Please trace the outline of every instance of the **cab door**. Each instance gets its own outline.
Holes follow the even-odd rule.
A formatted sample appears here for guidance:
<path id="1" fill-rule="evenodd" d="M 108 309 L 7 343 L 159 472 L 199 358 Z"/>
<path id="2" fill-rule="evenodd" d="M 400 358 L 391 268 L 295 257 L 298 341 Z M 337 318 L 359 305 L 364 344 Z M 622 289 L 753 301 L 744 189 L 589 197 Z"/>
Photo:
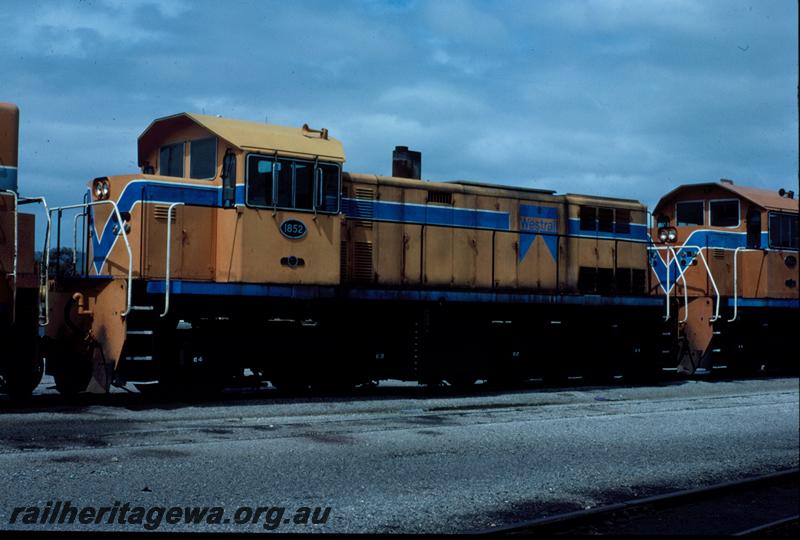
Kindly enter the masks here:
<path id="1" fill-rule="evenodd" d="M 341 201 L 341 164 L 316 159 L 305 159 L 249 154 L 246 159 L 246 206 L 241 219 L 239 241 L 241 257 L 239 264 L 242 281 L 257 283 L 335 285 L 340 281 L 341 219 L 339 212 Z"/>

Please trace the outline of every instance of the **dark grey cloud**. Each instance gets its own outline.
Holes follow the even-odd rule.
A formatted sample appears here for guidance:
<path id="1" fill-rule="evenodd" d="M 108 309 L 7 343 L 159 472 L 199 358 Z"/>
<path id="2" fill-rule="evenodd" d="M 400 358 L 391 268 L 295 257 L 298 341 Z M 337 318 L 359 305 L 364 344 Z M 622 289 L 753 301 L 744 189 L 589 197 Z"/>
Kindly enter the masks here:
<path id="1" fill-rule="evenodd" d="M 1 6 L 0 99 L 18 102 L 22 110 L 21 181 L 27 193 L 46 193 L 58 205 L 76 200 L 76 188 L 94 176 L 135 171 L 136 137 L 153 118 L 186 110 L 280 124 L 325 126 L 345 144 L 349 170 L 388 174 L 392 147 L 400 143 L 423 151 L 423 174 L 431 180 L 469 179 L 635 198 L 652 205 L 662 193 L 680 183 L 731 178 L 747 184 L 776 189 L 797 182 L 797 4 L 791 0 L 759 1 L 618 0 L 469 2 L 465 1 L 146 1 L 100 0 L 39 2 L 6 0 Z"/>

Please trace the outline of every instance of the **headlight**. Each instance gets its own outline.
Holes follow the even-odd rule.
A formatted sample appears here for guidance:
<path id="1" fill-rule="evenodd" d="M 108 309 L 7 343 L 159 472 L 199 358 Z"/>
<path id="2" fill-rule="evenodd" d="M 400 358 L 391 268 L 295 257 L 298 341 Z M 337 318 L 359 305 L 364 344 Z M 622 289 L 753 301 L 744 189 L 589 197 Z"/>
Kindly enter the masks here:
<path id="1" fill-rule="evenodd" d="M 677 231 L 673 228 L 671 228 L 667 230 L 667 240 L 670 242 L 675 242 L 677 239 Z"/>
<path id="2" fill-rule="evenodd" d="M 108 198 L 110 193 L 110 186 L 108 180 L 104 178 L 95 179 L 93 186 L 93 192 L 95 199 L 100 200 L 104 200 Z"/>
<path id="3" fill-rule="evenodd" d="M 667 230 L 662 228 L 663 229 L 659 229 L 659 231 L 658 235 L 659 239 L 662 243 L 666 243 L 668 236 Z"/>

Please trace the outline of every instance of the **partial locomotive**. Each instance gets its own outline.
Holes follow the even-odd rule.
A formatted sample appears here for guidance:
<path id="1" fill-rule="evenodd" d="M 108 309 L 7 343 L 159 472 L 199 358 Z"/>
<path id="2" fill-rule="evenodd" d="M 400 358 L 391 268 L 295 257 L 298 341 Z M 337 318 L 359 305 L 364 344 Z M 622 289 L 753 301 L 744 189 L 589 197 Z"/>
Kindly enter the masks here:
<path id="1" fill-rule="evenodd" d="M 798 288 L 798 202 L 792 191 L 781 190 L 777 192 L 736 185 L 730 180 L 724 179 L 719 182 L 683 185 L 663 196 L 654 209 L 654 222 L 651 234 L 656 246 L 651 247 L 651 263 L 657 286 L 652 292 L 668 296 L 673 305 L 672 320 L 677 326 L 679 336 L 678 357 L 680 371 L 688 374 L 723 367 L 740 374 L 752 374 L 760 372 L 794 372 L 798 366 L 794 351 L 800 304 Z"/>
<path id="2" fill-rule="evenodd" d="M 278 387 L 343 386 L 390 378 L 468 386 L 479 379 L 506 380 L 539 376 L 556 380 L 579 374 L 604 380 L 615 376 L 641 377 L 674 363 L 675 332 L 664 321 L 664 298 L 650 293 L 654 285 L 648 257 L 648 212 L 638 201 L 460 181 L 430 182 L 419 180 L 419 154 L 398 146 L 392 177 L 342 172 L 345 156 L 342 145 L 323 129 L 298 129 L 185 113 L 155 120 L 137 140 L 141 173 L 97 178 L 90 183 L 82 203 L 54 210 L 60 219 L 70 209 L 81 213 L 73 223 L 80 225 L 87 255 L 75 276 L 61 276 L 50 285 L 47 366 L 61 392 L 107 391 L 111 384 L 156 382 L 169 388 L 190 382 L 216 386 L 249 373 Z"/>
<path id="3" fill-rule="evenodd" d="M 25 397 L 40 383 L 43 367 L 38 351 L 39 307 L 40 278 L 36 269 L 34 250 L 35 216 L 18 211 L 21 204 L 43 200 L 20 197 L 18 191 L 18 146 L 19 110 L 14 104 L 0 102 L 0 367 L 0 393 L 8 393 L 15 397 Z"/>

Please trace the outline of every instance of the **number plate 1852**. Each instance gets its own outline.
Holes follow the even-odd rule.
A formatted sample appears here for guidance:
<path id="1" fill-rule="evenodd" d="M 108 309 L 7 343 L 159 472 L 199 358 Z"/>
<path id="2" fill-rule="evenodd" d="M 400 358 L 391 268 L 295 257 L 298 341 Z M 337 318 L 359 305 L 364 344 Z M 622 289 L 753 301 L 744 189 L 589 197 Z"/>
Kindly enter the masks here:
<path id="1" fill-rule="evenodd" d="M 307 234 L 307 227 L 302 221 L 295 219 L 287 219 L 281 223 L 279 228 L 282 235 L 287 238 L 292 239 L 301 239 Z"/>

